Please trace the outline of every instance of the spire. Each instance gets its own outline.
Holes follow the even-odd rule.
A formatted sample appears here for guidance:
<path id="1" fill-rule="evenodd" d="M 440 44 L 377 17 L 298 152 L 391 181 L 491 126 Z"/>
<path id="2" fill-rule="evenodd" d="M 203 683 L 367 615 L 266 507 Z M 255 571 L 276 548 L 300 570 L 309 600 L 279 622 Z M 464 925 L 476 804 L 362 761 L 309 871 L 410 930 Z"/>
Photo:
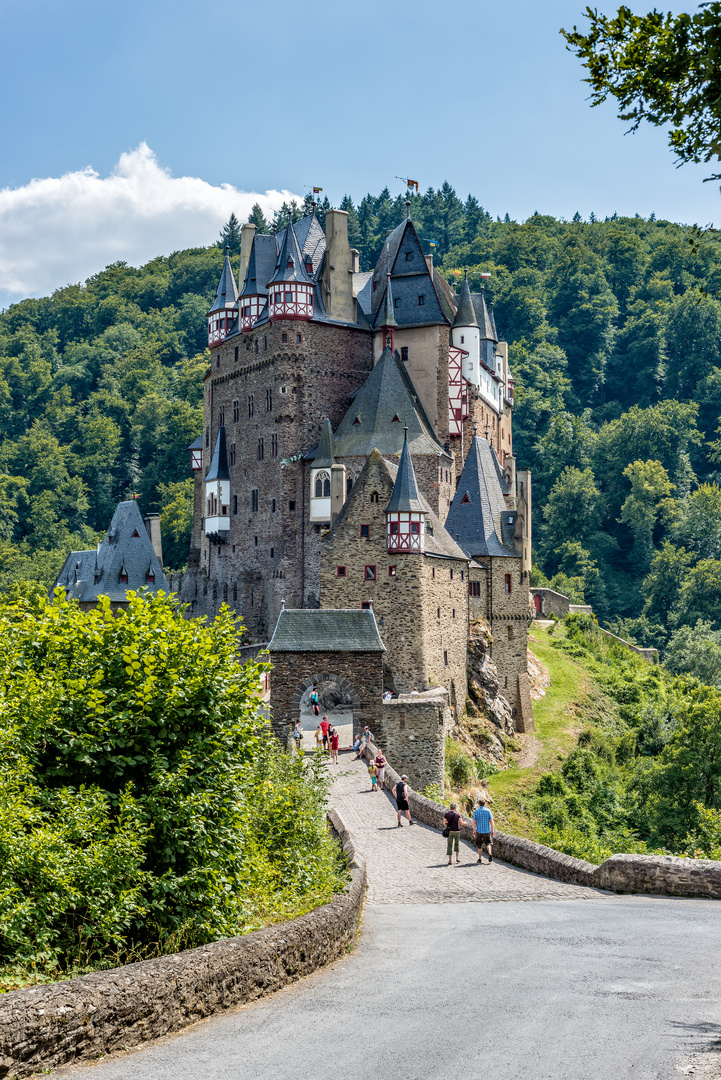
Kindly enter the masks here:
<path id="1" fill-rule="evenodd" d="M 407 197 L 406 204 L 406 219 L 409 220 L 411 219 L 411 200 Z"/>
<path id="2" fill-rule="evenodd" d="M 464 270 L 464 279 L 458 302 L 457 311 L 453 323 L 453 327 L 479 327 L 467 278 L 467 272 Z"/>
<path id="3" fill-rule="evenodd" d="M 305 269 L 305 264 L 297 240 L 292 221 L 289 219 L 284 238 L 273 277 L 270 280 L 269 285 L 276 282 L 287 282 L 292 281 L 313 284 Z"/>
<path id="4" fill-rule="evenodd" d="M 390 502 L 386 508 L 386 512 L 425 512 L 425 508 L 419 495 L 416 478 L 407 438 L 408 428 L 404 427 L 404 443 L 394 487 Z"/>
<path id="5" fill-rule="evenodd" d="M 391 275 L 389 271 L 386 276 L 387 280 L 386 291 L 383 304 L 377 320 L 377 325 L 383 328 L 387 327 L 394 328 L 398 326 L 394 316 L 394 307 L 391 284 Z"/>
<path id="6" fill-rule="evenodd" d="M 238 290 L 231 266 L 228 246 L 225 247 L 225 261 L 218 286 L 215 300 L 210 312 L 221 310 L 236 303 L 238 299 Z"/>
<path id="7" fill-rule="evenodd" d="M 445 524 L 447 531 L 457 538 L 459 545 L 472 557 L 502 556 L 520 558 L 520 553 L 515 548 L 507 532 L 508 519 L 513 513 L 507 509 L 505 498 L 508 488 L 494 450 L 484 438 L 474 434 Z"/>
<path id="8" fill-rule="evenodd" d="M 319 468 L 330 469 L 335 463 L 333 451 L 333 436 L 331 424 L 327 413 L 322 431 L 320 443 L 313 463 L 312 468 Z"/>
<path id="9" fill-rule="evenodd" d="M 496 342 L 498 341 L 495 330 L 495 326 L 489 313 L 484 289 L 481 289 L 480 296 L 476 303 L 476 310 L 478 317 L 477 325 L 479 326 L 481 339 Z M 477 310 L 480 306 L 480 311 Z"/>
<path id="10" fill-rule="evenodd" d="M 206 482 L 221 480 L 230 480 L 230 476 L 227 457 L 225 427 L 220 426 L 213 454 L 208 472 L 205 477 Z"/>

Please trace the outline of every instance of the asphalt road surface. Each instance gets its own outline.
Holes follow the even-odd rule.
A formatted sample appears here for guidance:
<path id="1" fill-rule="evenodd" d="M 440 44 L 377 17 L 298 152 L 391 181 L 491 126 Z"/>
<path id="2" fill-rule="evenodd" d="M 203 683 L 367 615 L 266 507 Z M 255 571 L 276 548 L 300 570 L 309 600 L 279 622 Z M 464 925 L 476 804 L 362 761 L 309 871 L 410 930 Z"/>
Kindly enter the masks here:
<path id="1" fill-rule="evenodd" d="M 384 794 L 369 795 L 366 771 L 345 759 L 334 788 L 333 801 L 344 811 L 368 860 L 370 887 L 356 951 L 335 964 L 270 997 L 197 1024 L 183 1032 L 94 1064 L 56 1071 L 55 1077 L 90 1075 L 97 1080 L 374 1080 L 379 1076 L 403 1080 L 675 1080 L 684 1075 L 701 1080 L 721 1079 L 721 904 L 715 901 L 619 896 L 559 884 L 497 863 L 477 867 L 472 849 L 462 851 L 462 866 L 444 867 L 445 851 L 439 834 L 421 826 L 396 830 L 394 809 Z"/>

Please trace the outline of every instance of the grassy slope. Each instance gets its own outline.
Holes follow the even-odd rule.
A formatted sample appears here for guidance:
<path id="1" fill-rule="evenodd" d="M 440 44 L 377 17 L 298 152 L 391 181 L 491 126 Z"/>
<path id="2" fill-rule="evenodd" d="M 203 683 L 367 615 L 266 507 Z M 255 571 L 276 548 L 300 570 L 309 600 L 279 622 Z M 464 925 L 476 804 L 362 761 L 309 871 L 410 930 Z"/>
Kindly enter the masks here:
<path id="1" fill-rule="evenodd" d="M 497 827 L 519 836 L 534 837 L 534 822 L 526 813 L 524 796 L 537 782 L 541 774 L 560 768 L 563 759 L 574 746 L 585 716 L 599 708 L 599 692 L 588 671 L 575 660 L 553 647 L 553 641 L 566 634 L 560 623 L 552 635 L 546 627 L 533 626 L 529 635 L 529 647 L 549 670 L 551 681 L 544 698 L 533 703 L 537 756 L 534 763 L 526 767 L 513 767 L 491 778 L 489 784 Z"/>

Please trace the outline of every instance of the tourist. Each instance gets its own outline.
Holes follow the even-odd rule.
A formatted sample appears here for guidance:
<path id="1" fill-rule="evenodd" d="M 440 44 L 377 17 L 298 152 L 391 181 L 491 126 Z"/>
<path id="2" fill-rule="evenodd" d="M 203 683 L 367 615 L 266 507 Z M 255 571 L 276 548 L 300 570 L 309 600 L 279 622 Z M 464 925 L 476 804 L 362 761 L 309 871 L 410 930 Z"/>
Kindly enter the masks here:
<path id="1" fill-rule="evenodd" d="M 339 736 L 338 729 L 331 725 L 329 729 L 329 734 L 331 757 L 331 764 L 338 764 Z"/>
<path id="2" fill-rule="evenodd" d="M 371 779 L 371 792 L 378 790 L 377 785 L 378 776 L 377 775 L 378 771 L 374 761 L 371 761 L 368 766 L 368 772 Z"/>
<path id="3" fill-rule="evenodd" d="M 368 726 L 366 725 L 360 739 L 359 748 L 357 753 L 357 757 L 360 758 L 364 756 L 365 750 L 368 745 L 373 739 L 374 737 Z"/>
<path id="4" fill-rule="evenodd" d="M 416 697 L 420 696 L 420 693 L 416 687 L 413 687 L 412 691 L 411 692 L 411 697 Z"/>
<path id="5" fill-rule="evenodd" d="M 362 735 L 358 734 L 355 739 L 352 746 L 352 751 L 356 753 L 357 756 L 361 756 L 358 753 L 361 743 L 361 736 Z"/>
<path id="6" fill-rule="evenodd" d="M 313 689 L 310 695 L 310 701 L 313 713 L 316 716 L 320 715 L 320 710 L 319 697 L 316 683 L 314 684 Z"/>
<path id="7" fill-rule="evenodd" d="M 494 831 L 493 813 L 486 806 L 486 800 L 482 797 L 478 797 L 478 806 L 473 815 L 474 838 L 478 851 L 478 863 L 482 864 L 482 853 L 484 846 L 487 851 L 489 863 L 493 861 L 492 848 L 492 843 Z"/>
<path id="8" fill-rule="evenodd" d="M 377 752 L 374 762 L 377 771 L 378 789 L 383 791 L 385 775 L 385 769 L 387 762 L 381 750 Z"/>
<path id="9" fill-rule="evenodd" d="M 297 719 L 293 727 L 292 734 L 298 752 L 300 753 L 303 735 L 302 731 L 301 720 Z"/>
<path id="10" fill-rule="evenodd" d="M 329 742 L 328 735 L 330 724 L 327 715 L 324 715 L 320 724 L 320 728 L 322 733 L 322 741 L 324 749 L 327 751 Z"/>
<path id="11" fill-rule="evenodd" d="M 444 833 L 447 837 L 447 847 L 448 865 L 452 864 L 452 851 L 455 847 L 456 857 L 456 862 L 460 863 L 459 851 L 460 849 L 460 826 L 468 824 L 463 820 L 458 812 L 456 802 L 451 802 L 449 809 L 445 812 L 444 819 L 445 826 Z"/>
<path id="12" fill-rule="evenodd" d="M 392 693 L 390 689 L 386 688 L 383 695 L 383 700 L 391 700 L 392 696 Z"/>
<path id="13" fill-rule="evenodd" d="M 320 725 L 316 729 L 315 733 L 315 737 L 316 747 L 319 749 L 323 741 L 323 736 Z"/>
<path id="14" fill-rule="evenodd" d="M 404 812 L 409 822 L 409 826 L 413 824 L 410 813 L 408 799 L 408 792 L 407 775 L 403 774 L 400 780 L 393 788 L 393 794 L 396 800 L 397 808 L 397 823 L 398 827 L 402 827 L 401 817 Z"/>

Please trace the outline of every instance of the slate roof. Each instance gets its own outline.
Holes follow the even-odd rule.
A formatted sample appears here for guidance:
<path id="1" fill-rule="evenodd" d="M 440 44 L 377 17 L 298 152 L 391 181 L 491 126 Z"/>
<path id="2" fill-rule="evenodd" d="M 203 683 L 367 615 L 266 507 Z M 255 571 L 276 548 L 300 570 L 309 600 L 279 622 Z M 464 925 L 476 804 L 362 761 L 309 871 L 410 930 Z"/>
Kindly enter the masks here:
<path id="1" fill-rule="evenodd" d="M 469 327 L 478 326 L 477 318 L 467 277 L 464 276 L 464 280 L 458 300 L 458 305 L 453 324 L 454 327 Z"/>
<path id="2" fill-rule="evenodd" d="M 391 280 L 391 276 L 388 272 L 386 289 L 383 303 L 378 312 L 376 323 L 377 327 L 396 327 L 397 325 L 394 314 L 394 307 Z"/>
<path id="3" fill-rule="evenodd" d="M 284 232 L 283 240 L 279 242 L 280 249 L 274 274 L 269 280 L 268 284 L 279 282 L 298 282 L 310 284 L 312 280 L 305 268 L 305 261 L 300 250 L 293 225 L 290 221 Z"/>
<path id="4" fill-rule="evenodd" d="M 205 481 L 230 480 L 230 476 L 227 456 L 226 443 L 225 427 L 221 426 L 219 430 L 210 464 L 208 471 L 205 477 Z"/>
<path id="5" fill-rule="evenodd" d="M 520 558 L 520 554 L 513 545 L 512 528 L 509 535 L 508 523 L 505 518 L 511 517 L 515 524 L 515 512 L 507 510 L 504 498 L 507 488 L 495 452 L 485 439 L 474 437 L 462 471 L 446 522 L 446 529 L 471 557 L 498 556 Z"/>
<path id="6" fill-rule="evenodd" d="M 386 652 L 379 635 L 373 611 L 360 609 L 283 609 L 280 614 L 268 648 L 268 652 Z"/>
<path id="7" fill-rule="evenodd" d="M 333 436 L 331 424 L 327 415 L 322 430 L 320 443 L 313 464 L 313 468 L 323 468 L 330 469 L 335 463 L 333 452 Z"/>
<path id="8" fill-rule="evenodd" d="M 436 290 L 435 275 L 431 276 L 412 219 L 406 218 L 386 239 L 373 272 L 373 283 L 371 295 L 371 308 L 376 317 L 373 321 L 376 327 L 382 325 L 378 320 L 378 313 L 385 302 L 388 273 L 392 275 L 394 300 L 399 301 L 394 310 L 397 325 L 427 325 L 444 324 L 450 321 L 445 310 L 446 306 Z M 410 261 L 399 257 L 406 252 L 410 254 Z M 419 304 L 419 294 L 425 296 L 423 305 Z"/>
<path id="9" fill-rule="evenodd" d="M 386 347 L 377 364 L 357 392 L 350 407 L 336 430 L 334 440 L 334 452 L 336 459 L 353 456 L 367 456 L 377 447 L 383 455 L 401 455 L 404 443 L 404 424 L 408 427 L 409 448 L 414 455 L 427 454 L 449 456 L 438 440 L 421 404 L 410 378 L 398 356 Z"/>
<path id="10" fill-rule="evenodd" d="M 71 552 L 66 561 L 53 587 L 65 587 L 68 597 L 84 602 L 94 602 L 102 594 L 112 601 L 125 601 L 128 590 L 148 589 L 153 594 L 161 590 L 169 593 L 169 586 L 154 550 L 136 502 L 126 501 L 118 504 L 106 536 L 96 550 Z M 128 574 L 128 583 L 120 581 L 121 569 Z M 156 575 L 153 584 L 147 581 L 149 569 Z"/>
<path id="11" fill-rule="evenodd" d="M 418 488 L 412 460 L 408 445 L 406 429 L 404 442 L 394 486 L 392 496 L 386 508 L 386 512 L 405 512 L 412 511 L 416 512 L 424 510 Z"/>
<path id="12" fill-rule="evenodd" d="M 370 314 L 372 309 L 372 287 L 373 271 L 366 271 L 352 274 L 353 288 L 353 294 L 356 298 L 358 302 L 358 306 L 363 312 L 366 315 Z"/>
<path id="13" fill-rule="evenodd" d="M 202 433 L 186 448 L 189 450 L 194 450 L 203 449 L 203 435 Z"/>
<path id="14" fill-rule="evenodd" d="M 498 340 L 494 322 L 492 319 L 486 302 L 485 291 L 483 290 L 479 293 L 472 294 L 473 302 L 476 314 L 477 324 L 480 329 L 480 335 L 481 339 L 488 339 L 497 342 Z"/>
<path id="15" fill-rule="evenodd" d="M 256 234 L 253 241 L 245 279 L 240 296 L 261 295 L 268 295 L 267 285 L 274 273 L 277 260 L 278 250 L 276 238 L 271 235 L 260 235 Z"/>
<path id="16" fill-rule="evenodd" d="M 238 292 L 227 249 L 226 250 L 225 260 L 218 287 L 215 300 L 210 310 L 209 314 L 219 310 L 224 310 L 227 305 L 232 305 L 237 302 L 238 296 Z"/>

